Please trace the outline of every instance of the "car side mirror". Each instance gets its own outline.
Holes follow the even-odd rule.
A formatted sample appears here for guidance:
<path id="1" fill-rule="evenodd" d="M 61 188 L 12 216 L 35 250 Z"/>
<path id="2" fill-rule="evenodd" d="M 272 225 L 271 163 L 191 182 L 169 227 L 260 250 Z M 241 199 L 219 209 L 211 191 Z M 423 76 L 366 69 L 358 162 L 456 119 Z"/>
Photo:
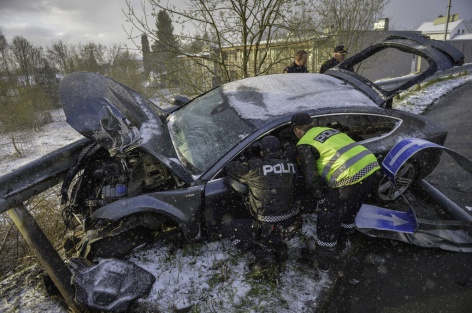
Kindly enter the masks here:
<path id="1" fill-rule="evenodd" d="M 184 96 L 177 95 L 172 98 L 172 104 L 177 106 L 181 106 L 189 102 L 190 100 L 190 99 Z"/>

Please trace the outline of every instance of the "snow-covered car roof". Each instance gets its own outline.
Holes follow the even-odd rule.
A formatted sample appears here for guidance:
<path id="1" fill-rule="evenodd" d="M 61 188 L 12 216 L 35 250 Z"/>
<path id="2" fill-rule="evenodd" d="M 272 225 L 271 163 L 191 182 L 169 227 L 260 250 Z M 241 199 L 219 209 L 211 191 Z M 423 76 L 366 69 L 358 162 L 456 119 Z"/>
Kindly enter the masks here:
<path id="1" fill-rule="evenodd" d="M 361 106 L 378 107 L 369 97 L 357 90 L 351 85 L 346 83 L 340 79 L 323 74 L 301 73 L 294 73 L 292 74 L 280 74 L 252 77 L 228 83 L 222 86 L 222 90 L 228 99 L 230 106 L 235 109 L 242 118 L 247 119 L 265 120 L 270 118 L 303 110 L 307 110 L 327 108 L 335 108 Z"/>

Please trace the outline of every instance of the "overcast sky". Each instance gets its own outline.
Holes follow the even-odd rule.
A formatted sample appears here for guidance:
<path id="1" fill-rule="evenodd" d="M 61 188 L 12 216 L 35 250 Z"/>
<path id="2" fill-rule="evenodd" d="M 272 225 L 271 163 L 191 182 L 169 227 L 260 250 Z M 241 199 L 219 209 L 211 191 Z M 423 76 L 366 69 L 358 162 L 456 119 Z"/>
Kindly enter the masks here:
<path id="1" fill-rule="evenodd" d="M 101 43 L 108 46 L 116 43 L 127 44 L 131 47 L 135 46 L 127 39 L 127 35 L 123 28 L 130 30 L 132 26 L 127 20 L 122 10 L 126 10 L 126 0 L 0 0 L 0 29 L 9 41 L 16 35 L 20 35 L 36 45 L 46 46 L 60 39 L 70 44 L 86 43 L 90 42 Z M 425 21 L 431 20 L 441 14 L 446 16 L 448 0 L 391 0 L 383 16 L 390 18 L 390 29 L 404 29 L 413 30 Z M 459 13 L 461 19 L 472 20 L 472 0 L 452 0 L 451 14 Z M 138 12 L 141 12 L 141 0 L 130 0 Z M 171 0 L 172 4 L 186 3 L 188 0 Z M 137 43 L 140 44 L 139 37 Z"/>

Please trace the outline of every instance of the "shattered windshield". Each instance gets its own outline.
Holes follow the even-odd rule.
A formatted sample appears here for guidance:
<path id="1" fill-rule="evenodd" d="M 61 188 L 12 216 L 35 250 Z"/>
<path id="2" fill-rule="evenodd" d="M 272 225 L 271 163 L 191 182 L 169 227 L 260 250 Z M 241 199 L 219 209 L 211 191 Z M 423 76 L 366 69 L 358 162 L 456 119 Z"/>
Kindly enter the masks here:
<path id="1" fill-rule="evenodd" d="M 246 137 L 256 128 L 246 120 L 243 120 L 221 95 L 221 89 L 217 88 L 197 98 L 172 114 L 169 120 L 169 129 L 174 146 L 182 162 L 196 174 L 200 174 L 204 172 L 208 169 L 233 147 Z"/>

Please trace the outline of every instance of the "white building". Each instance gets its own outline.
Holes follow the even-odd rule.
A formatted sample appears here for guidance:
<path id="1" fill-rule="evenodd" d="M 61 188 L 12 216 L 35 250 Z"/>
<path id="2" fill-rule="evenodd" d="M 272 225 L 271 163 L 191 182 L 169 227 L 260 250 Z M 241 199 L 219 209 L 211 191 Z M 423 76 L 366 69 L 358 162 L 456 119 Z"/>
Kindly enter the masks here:
<path id="1" fill-rule="evenodd" d="M 446 25 L 447 17 L 440 16 L 432 21 L 425 22 L 420 25 L 416 30 L 421 32 L 421 33 L 430 37 L 431 39 L 442 40 L 470 39 L 472 35 L 472 32 L 464 21 L 459 19 L 459 14 L 454 14 L 449 16 L 449 23 L 447 23 L 447 34 L 445 39 L 444 35 L 446 30 Z"/>

